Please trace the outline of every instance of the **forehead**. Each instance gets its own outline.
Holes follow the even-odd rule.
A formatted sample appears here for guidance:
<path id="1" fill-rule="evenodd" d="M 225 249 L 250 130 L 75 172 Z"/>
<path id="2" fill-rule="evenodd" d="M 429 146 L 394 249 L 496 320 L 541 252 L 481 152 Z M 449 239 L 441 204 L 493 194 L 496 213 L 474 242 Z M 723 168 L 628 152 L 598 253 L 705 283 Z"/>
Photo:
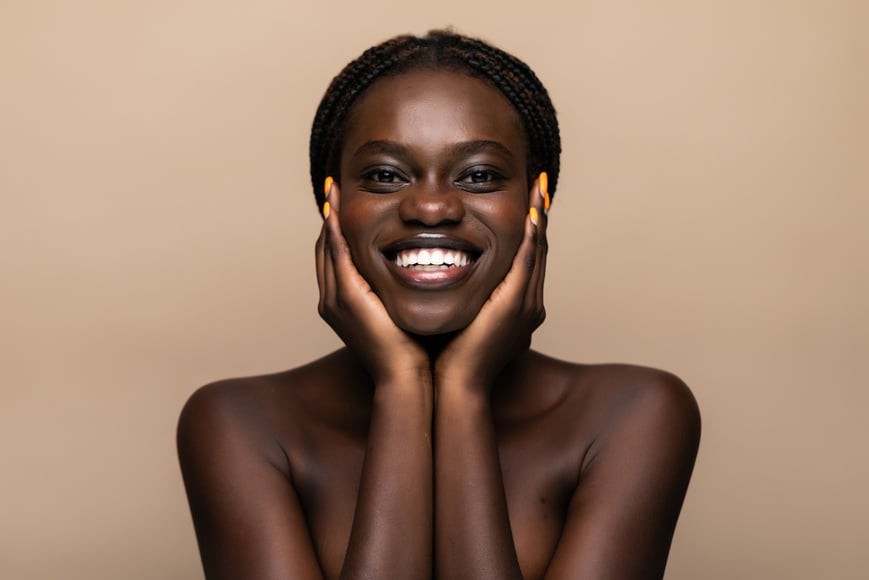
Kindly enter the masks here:
<path id="1" fill-rule="evenodd" d="M 525 138 L 518 112 L 498 90 L 480 79 L 459 72 L 425 69 L 379 79 L 353 106 L 346 130 L 342 155 L 369 141 L 384 140 L 425 147 L 464 142 L 485 140 L 499 142 L 512 151 L 517 159 L 525 159 Z"/>

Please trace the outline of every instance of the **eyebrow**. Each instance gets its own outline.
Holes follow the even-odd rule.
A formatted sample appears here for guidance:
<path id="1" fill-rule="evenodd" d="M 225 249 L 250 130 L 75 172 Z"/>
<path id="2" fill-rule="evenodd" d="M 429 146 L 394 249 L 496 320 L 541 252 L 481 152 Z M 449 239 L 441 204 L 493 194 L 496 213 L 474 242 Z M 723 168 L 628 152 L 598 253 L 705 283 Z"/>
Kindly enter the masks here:
<path id="1" fill-rule="evenodd" d="M 452 151 L 454 156 L 466 156 L 493 149 L 513 160 L 514 156 L 510 149 L 497 141 L 489 140 L 474 140 L 460 143 L 453 146 Z M 365 143 L 354 152 L 353 157 L 359 156 L 360 154 L 377 153 L 389 154 L 398 156 L 407 152 L 409 147 L 399 142 L 388 140 L 373 140 Z"/>

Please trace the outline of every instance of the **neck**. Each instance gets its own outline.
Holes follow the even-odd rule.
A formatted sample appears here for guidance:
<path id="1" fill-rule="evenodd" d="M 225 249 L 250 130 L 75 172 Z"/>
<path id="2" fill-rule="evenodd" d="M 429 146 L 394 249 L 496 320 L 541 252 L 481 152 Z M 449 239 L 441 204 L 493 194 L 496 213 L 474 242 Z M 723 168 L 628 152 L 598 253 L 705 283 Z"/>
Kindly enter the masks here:
<path id="1" fill-rule="evenodd" d="M 430 362 L 433 364 L 437 359 L 447 345 L 456 335 L 458 331 L 443 334 L 429 335 L 412 335 L 415 341 L 425 349 L 429 357 Z"/>

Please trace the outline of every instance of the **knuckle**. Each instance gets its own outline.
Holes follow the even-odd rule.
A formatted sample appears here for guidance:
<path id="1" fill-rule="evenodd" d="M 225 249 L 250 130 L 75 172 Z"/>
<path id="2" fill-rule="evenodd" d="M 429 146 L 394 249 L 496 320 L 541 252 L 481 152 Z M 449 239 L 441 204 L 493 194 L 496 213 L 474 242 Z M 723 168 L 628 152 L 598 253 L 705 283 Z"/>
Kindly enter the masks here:
<path id="1" fill-rule="evenodd" d="M 335 297 L 336 308 L 343 310 L 347 310 L 351 306 L 353 301 L 351 296 L 347 291 L 343 289 L 339 289 Z"/>
<path id="2" fill-rule="evenodd" d="M 343 255 L 349 255 L 349 246 L 346 241 L 342 240 L 337 243 L 330 244 L 330 251 L 333 258 L 337 259 Z"/>

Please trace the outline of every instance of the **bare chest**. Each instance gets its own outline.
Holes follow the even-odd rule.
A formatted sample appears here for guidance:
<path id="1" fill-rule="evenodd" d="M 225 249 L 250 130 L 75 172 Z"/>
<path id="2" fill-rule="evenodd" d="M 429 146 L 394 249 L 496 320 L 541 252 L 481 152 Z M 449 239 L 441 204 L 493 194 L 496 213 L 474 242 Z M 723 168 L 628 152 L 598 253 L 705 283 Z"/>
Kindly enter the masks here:
<path id="1" fill-rule="evenodd" d="M 533 436 L 520 430 L 499 434 L 499 456 L 513 538 L 523 575 L 527 578 L 542 577 L 554 551 L 562 530 L 570 497 L 576 482 L 576 464 L 570 452 L 571 445 L 563 445 L 536 431 Z M 339 575 L 350 536 L 365 453 L 365 439 L 339 437 L 310 448 L 301 457 L 293 458 L 295 487 L 304 510 L 315 550 L 327 577 L 334 578 Z"/>

